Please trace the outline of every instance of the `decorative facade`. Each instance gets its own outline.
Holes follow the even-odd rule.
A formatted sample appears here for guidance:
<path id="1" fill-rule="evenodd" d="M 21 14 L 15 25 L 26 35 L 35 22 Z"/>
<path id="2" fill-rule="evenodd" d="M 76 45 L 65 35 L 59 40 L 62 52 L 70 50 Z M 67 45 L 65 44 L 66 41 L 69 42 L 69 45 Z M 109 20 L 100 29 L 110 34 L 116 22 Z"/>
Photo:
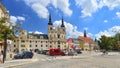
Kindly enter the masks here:
<path id="1" fill-rule="evenodd" d="M 49 16 L 48 29 L 48 34 L 42 34 L 28 33 L 24 30 L 21 30 L 20 33 L 19 37 L 16 38 L 13 42 L 11 48 L 12 51 L 16 51 L 29 50 L 27 51 L 32 50 L 37 50 L 35 49 L 40 50 L 49 50 L 51 48 L 58 48 L 65 49 L 66 47 L 66 32 L 63 17 L 61 22 L 61 24 L 62 22 L 61 27 L 56 27 L 55 29 L 52 23 L 51 15 Z"/>

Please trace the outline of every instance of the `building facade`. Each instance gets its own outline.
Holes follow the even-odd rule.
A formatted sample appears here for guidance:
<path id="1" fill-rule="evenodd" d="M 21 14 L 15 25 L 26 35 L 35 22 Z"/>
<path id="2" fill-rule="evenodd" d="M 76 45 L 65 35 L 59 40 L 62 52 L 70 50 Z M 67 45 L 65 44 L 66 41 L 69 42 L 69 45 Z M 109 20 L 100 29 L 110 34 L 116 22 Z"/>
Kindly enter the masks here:
<path id="1" fill-rule="evenodd" d="M 55 29 L 52 23 L 52 19 L 50 14 L 49 18 L 48 27 L 48 34 L 39 34 L 31 33 L 27 33 L 27 31 L 23 30 L 20 31 L 20 33 L 19 37 L 16 38 L 13 42 L 11 48 L 11 50 L 15 52 L 16 51 L 18 51 L 29 50 L 27 51 L 32 50 L 37 50 L 35 49 L 40 50 L 49 50 L 51 48 L 58 48 L 65 49 L 66 47 L 66 32 L 63 17 L 61 22 L 61 24 L 62 22 L 61 27 L 56 27 Z"/>
<path id="2" fill-rule="evenodd" d="M 87 37 L 86 30 L 84 30 L 84 36 L 79 36 L 80 41 L 81 40 L 80 44 L 80 48 L 83 50 L 87 50 L 85 51 L 89 50 L 90 50 L 90 51 L 94 49 L 95 43 L 93 39 L 89 37 Z"/>

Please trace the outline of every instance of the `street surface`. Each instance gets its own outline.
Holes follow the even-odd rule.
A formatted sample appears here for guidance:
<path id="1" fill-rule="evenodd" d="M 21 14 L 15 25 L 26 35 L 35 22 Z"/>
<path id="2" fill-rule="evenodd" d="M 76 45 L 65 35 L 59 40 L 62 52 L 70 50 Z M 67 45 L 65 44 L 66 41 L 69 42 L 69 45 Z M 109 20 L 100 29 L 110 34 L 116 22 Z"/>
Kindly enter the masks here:
<path id="1" fill-rule="evenodd" d="M 119 53 L 118 55 L 94 55 L 90 56 L 90 55 L 87 56 L 87 54 L 85 55 L 88 57 L 83 58 L 84 57 L 80 58 L 72 58 L 74 56 L 68 56 L 71 57 L 71 58 L 67 58 L 57 59 L 57 57 L 45 56 L 46 55 L 37 54 L 37 56 L 39 60 L 40 61 L 34 62 L 36 63 L 27 64 L 22 66 L 14 67 L 15 68 L 120 68 L 120 57 Z M 78 56 L 82 56 L 82 54 L 78 54 L 80 55 L 76 55 Z M 88 55 L 89 54 L 91 53 L 88 53 Z M 59 56 L 62 57 L 64 56 Z"/>

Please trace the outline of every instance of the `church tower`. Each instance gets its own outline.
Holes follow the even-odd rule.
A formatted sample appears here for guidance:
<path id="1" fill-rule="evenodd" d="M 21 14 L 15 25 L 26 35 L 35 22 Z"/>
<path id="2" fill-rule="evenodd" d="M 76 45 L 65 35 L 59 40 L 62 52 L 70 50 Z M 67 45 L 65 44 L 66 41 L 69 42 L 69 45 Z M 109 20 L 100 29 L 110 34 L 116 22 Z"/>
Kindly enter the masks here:
<path id="1" fill-rule="evenodd" d="M 52 46 L 52 40 L 53 40 L 52 36 L 53 26 L 52 22 L 51 13 L 49 16 L 48 29 L 48 41 L 49 43 L 48 44 L 50 49 Z"/>
<path id="2" fill-rule="evenodd" d="M 49 16 L 48 28 L 48 34 L 50 30 L 52 30 L 53 25 L 52 24 L 51 13 Z"/>
<path id="3" fill-rule="evenodd" d="M 86 30 L 84 30 L 84 37 L 87 37 L 86 32 Z"/>

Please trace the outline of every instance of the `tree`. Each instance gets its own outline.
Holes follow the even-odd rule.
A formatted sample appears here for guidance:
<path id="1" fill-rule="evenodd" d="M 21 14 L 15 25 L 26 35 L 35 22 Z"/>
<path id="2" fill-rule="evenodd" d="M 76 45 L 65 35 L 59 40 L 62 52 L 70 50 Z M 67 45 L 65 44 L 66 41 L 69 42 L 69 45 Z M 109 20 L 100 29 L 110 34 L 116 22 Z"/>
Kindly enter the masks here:
<path id="1" fill-rule="evenodd" d="M 6 24 L 6 22 L 9 20 L 6 18 L 1 18 L 0 21 L 0 41 L 3 41 L 4 39 L 4 43 L 3 56 L 3 64 L 6 58 L 6 54 L 7 44 L 7 39 L 13 39 L 14 37 L 12 28 L 11 30 L 9 25 L 8 27 Z M 7 22 L 7 24 L 8 24 L 8 23 Z"/>
<path id="2" fill-rule="evenodd" d="M 116 43 L 113 43 L 114 39 L 113 41 L 111 37 L 101 36 L 100 40 L 98 41 L 98 45 L 99 45 L 101 49 L 109 50 L 113 48 L 111 47 Z"/>
<path id="3" fill-rule="evenodd" d="M 10 26 L 6 26 L 5 24 L 7 20 L 6 18 L 1 18 L 0 21 L 0 41 L 3 41 L 4 39 L 4 35 L 6 31 L 8 35 L 7 34 L 7 39 L 14 39 L 13 31 L 14 30 L 10 29 Z"/>

